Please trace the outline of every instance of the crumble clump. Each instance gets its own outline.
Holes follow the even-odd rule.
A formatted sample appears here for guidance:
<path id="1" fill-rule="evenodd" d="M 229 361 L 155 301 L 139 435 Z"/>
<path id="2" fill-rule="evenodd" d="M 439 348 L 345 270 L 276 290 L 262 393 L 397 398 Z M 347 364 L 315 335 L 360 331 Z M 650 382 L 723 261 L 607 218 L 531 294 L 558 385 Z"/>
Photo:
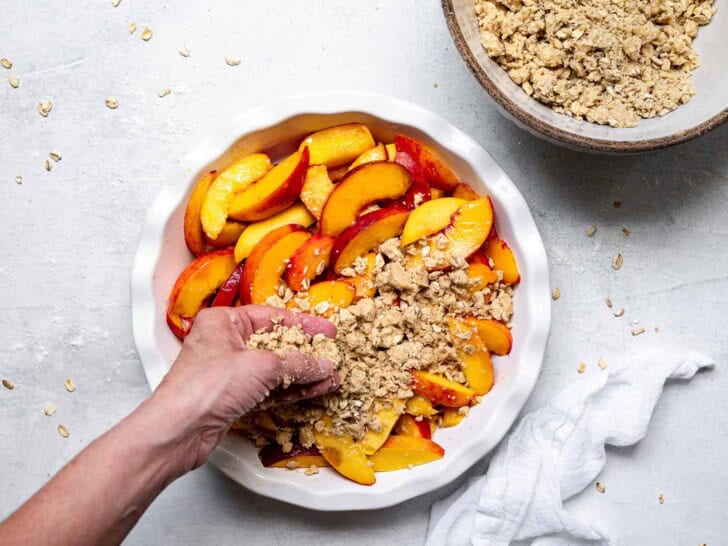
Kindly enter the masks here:
<path id="1" fill-rule="evenodd" d="M 311 400 L 267 409 L 275 423 L 288 423 L 267 439 L 253 436 L 258 445 L 272 440 L 289 450 L 295 435 L 305 448 L 314 445 L 314 431 L 327 430 L 336 434 L 348 434 L 358 440 L 369 430 L 378 431 L 382 427 L 376 413 L 396 402 L 412 397 L 412 370 L 426 370 L 460 383 L 465 382 L 448 324 L 448 318 L 467 317 L 491 318 L 508 322 L 513 314 L 513 288 L 499 281 L 477 292 L 473 288 L 475 282 L 466 274 L 467 261 L 446 258 L 447 245 L 436 237 L 401 248 L 399 238 L 389 239 L 380 245 L 372 263 L 364 258 L 359 258 L 340 274 L 363 290 L 360 299 L 346 308 L 317 305 L 310 309 L 306 291 L 296 294 L 286 287 L 268 300 L 268 304 L 282 308 L 293 306 L 294 310 L 325 316 L 338 327 L 334 341 L 321 335 L 309 336 L 298 327 L 286 328 L 278 324 L 269 332 L 258 332 L 251 337 L 250 346 L 272 350 L 281 355 L 293 349 L 330 358 L 340 374 L 341 384 L 337 391 Z M 239 419 L 236 427 L 251 432 L 258 416 L 253 412 Z M 466 332 L 459 336 L 465 342 L 469 336 Z"/>
<path id="2" fill-rule="evenodd" d="M 700 65 L 692 43 L 700 26 L 708 24 L 716 11 L 711 0 L 683 0 L 679 2 L 664 0 L 614 2 L 610 0 L 475 0 L 475 13 L 478 20 L 482 47 L 527 94 L 548 105 L 557 112 L 594 123 L 620 127 L 635 127 L 640 119 L 661 116 L 688 102 L 695 93 L 689 75 Z"/>

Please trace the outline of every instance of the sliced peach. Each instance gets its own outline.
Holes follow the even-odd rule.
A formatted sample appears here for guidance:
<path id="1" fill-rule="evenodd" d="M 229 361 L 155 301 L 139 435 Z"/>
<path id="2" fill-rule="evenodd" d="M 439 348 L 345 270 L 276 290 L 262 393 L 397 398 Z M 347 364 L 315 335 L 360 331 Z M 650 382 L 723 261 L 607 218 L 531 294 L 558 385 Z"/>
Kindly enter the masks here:
<path id="1" fill-rule="evenodd" d="M 431 199 L 431 189 L 424 172 L 413 158 L 409 154 L 399 151 L 394 161 L 406 168 L 412 178 L 412 183 L 405 194 L 400 198 L 393 202 L 411 210 L 423 203 Z"/>
<path id="2" fill-rule="evenodd" d="M 326 432 L 317 432 L 315 434 L 316 445 L 327 462 L 338 472 L 343 476 L 357 483 L 364 485 L 372 485 L 376 481 L 373 469 L 370 465 L 365 453 L 363 444 L 354 441 L 350 435 L 337 436 Z"/>
<path id="3" fill-rule="evenodd" d="M 325 302 L 329 306 L 323 314 L 324 316 L 328 317 L 332 315 L 336 308 L 343 308 L 347 307 L 352 303 L 355 293 L 355 289 L 349 284 L 343 281 L 322 281 L 311 285 L 308 291 L 308 302 L 311 309 Z"/>
<path id="4" fill-rule="evenodd" d="M 216 171 L 211 171 L 202 176 L 195 186 L 191 194 L 186 207 L 184 217 L 184 235 L 186 244 L 188 248 L 193 255 L 198 256 L 204 253 L 206 249 L 206 245 L 205 236 L 201 222 L 201 212 L 202 206 L 208 191 L 216 175 Z"/>
<path id="5" fill-rule="evenodd" d="M 385 145 L 387 156 L 388 161 L 395 161 L 396 154 L 397 152 L 396 146 L 394 143 L 390 143 Z"/>
<path id="6" fill-rule="evenodd" d="M 321 214 L 324 206 L 330 194 L 334 190 L 334 185 L 331 180 L 325 166 L 318 165 L 309 167 L 301 190 L 300 198 L 306 207 L 317 220 L 321 218 Z"/>
<path id="7" fill-rule="evenodd" d="M 349 171 L 347 164 L 342 166 L 328 169 L 328 174 L 330 178 L 333 183 L 338 183 Z"/>
<path id="8" fill-rule="evenodd" d="M 301 225 L 307 227 L 313 224 L 316 220 L 302 203 L 296 203 L 290 207 L 267 219 L 248 225 L 241 234 L 235 246 L 235 260 L 241 261 L 249 256 L 256 245 L 269 233 L 280 227 L 291 224 Z"/>
<path id="9" fill-rule="evenodd" d="M 476 393 L 471 389 L 465 386 L 450 380 L 440 375 L 422 371 L 413 371 L 413 391 L 417 394 L 426 398 L 434 404 L 449 407 L 460 407 L 468 405 L 474 400 Z"/>
<path id="10" fill-rule="evenodd" d="M 419 395 L 415 395 L 406 402 L 406 412 L 414 416 L 430 417 L 437 414 L 438 410 L 433 405 L 431 401 L 424 397 Z"/>
<path id="11" fill-rule="evenodd" d="M 362 165 L 351 171 L 341 180 L 332 192 L 324 207 L 320 221 L 321 233 L 328 235 L 337 235 L 352 224 L 363 209 L 372 204 L 382 200 L 398 198 L 405 194 L 411 183 L 411 177 L 405 168 L 395 163 L 383 162 L 373 162 Z"/>
<path id="12" fill-rule="evenodd" d="M 459 183 L 452 192 L 452 196 L 463 199 L 467 201 L 472 201 L 476 200 L 480 198 L 480 196 L 472 187 L 465 183 Z"/>
<path id="13" fill-rule="evenodd" d="M 446 251 L 448 255 L 460 259 L 466 258 L 475 252 L 486 240 L 493 224 L 493 210 L 491 201 L 488 197 L 470 201 L 460 206 L 452 217 L 451 224 L 442 231 L 449 241 L 449 245 Z"/>
<path id="14" fill-rule="evenodd" d="M 411 156 L 420 166 L 424 170 L 428 180 L 431 185 L 445 190 L 453 189 L 459 182 L 457 177 L 437 152 L 425 144 L 407 136 L 401 135 L 395 135 L 394 140 L 398 152 L 405 152 Z"/>
<path id="15" fill-rule="evenodd" d="M 320 130 L 306 137 L 298 147 L 301 152 L 305 147 L 309 148 L 311 156 L 309 161 L 313 165 L 324 165 L 328 167 L 337 167 L 351 162 L 367 150 L 375 146 L 375 142 L 367 126 L 360 123 L 350 123 Z"/>
<path id="16" fill-rule="evenodd" d="M 394 399 L 391 406 L 384 408 L 377 413 L 377 417 L 382 426 L 377 432 L 369 428 L 362 439 L 365 454 L 370 455 L 376 452 L 388 439 L 404 408 L 405 402 L 400 399 Z"/>
<path id="17" fill-rule="evenodd" d="M 233 305 L 239 294 L 239 290 L 243 267 L 243 263 L 239 263 L 222 286 L 220 287 L 211 304 L 211 307 L 224 306 L 228 307 Z"/>
<path id="18" fill-rule="evenodd" d="M 465 414 L 460 413 L 457 409 L 451 408 L 446 408 L 443 412 L 440 420 L 440 424 L 443 428 L 447 428 L 455 426 L 459 424 L 464 418 Z"/>
<path id="19" fill-rule="evenodd" d="M 492 260 L 494 269 L 503 272 L 503 283 L 513 285 L 520 282 L 520 273 L 513 253 L 505 241 L 498 239 L 497 235 L 488 239 L 485 251 L 488 257 Z"/>
<path id="20" fill-rule="evenodd" d="M 389 208 L 376 210 L 358 218 L 355 223 L 339 234 L 335 241 L 331 256 L 331 261 L 334 265 L 334 272 L 339 273 L 343 269 L 352 265 L 358 256 L 362 256 L 386 240 L 399 235 L 408 216 L 410 211 L 394 208 Z"/>
<path id="21" fill-rule="evenodd" d="M 232 220 L 228 220 L 219 234 L 216 239 L 213 240 L 206 236 L 206 240 L 209 245 L 215 248 L 225 248 L 234 246 L 242 233 L 246 227 L 246 224 Z"/>
<path id="22" fill-rule="evenodd" d="M 297 225 L 288 225 L 275 230 L 262 239 L 251 253 L 244 266 L 240 287 L 240 297 L 244 304 L 264 304 L 268 298 L 277 294 L 280 283 L 288 261 L 293 254 L 310 236 L 303 226 Z"/>
<path id="23" fill-rule="evenodd" d="M 313 279 L 320 275 L 328 266 L 331 252 L 335 239 L 335 237 L 317 234 L 309 239 L 294 253 L 289 262 L 284 275 L 284 279 L 288 286 L 295 291 L 300 291 L 305 289 Z"/>
<path id="24" fill-rule="evenodd" d="M 360 275 L 356 275 L 352 277 L 345 277 L 340 279 L 352 285 L 355 289 L 355 300 L 374 297 L 376 290 L 374 283 L 374 271 L 376 263 L 376 254 L 371 252 L 362 257 L 366 264 L 366 270 Z"/>
<path id="25" fill-rule="evenodd" d="M 485 264 L 478 262 L 473 262 L 468 265 L 466 272 L 469 278 L 475 283 L 470 289 L 474 292 L 482 290 L 491 284 L 495 283 L 498 279 L 498 275 Z"/>
<path id="26" fill-rule="evenodd" d="M 488 350 L 498 355 L 505 355 L 510 353 L 513 341 L 510 329 L 503 323 L 493 319 L 482 319 L 471 317 L 464 319 L 464 323 L 480 336 Z"/>
<path id="27" fill-rule="evenodd" d="M 256 153 L 244 157 L 221 171 L 219 175 L 215 178 L 204 200 L 201 211 L 201 220 L 203 228 L 208 237 L 213 240 L 217 239 L 224 227 L 227 220 L 230 205 L 237 194 L 243 191 L 266 174 L 273 167 L 267 154 Z"/>
<path id="28" fill-rule="evenodd" d="M 230 276 L 236 265 L 233 254 L 232 249 L 224 249 L 211 252 L 201 255 L 184 269 L 177 279 L 170 294 L 166 316 L 167 323 L 175 335 L 181 339 L 185 337 L 191 328 L 196 315 Z"/>
<path id="29" fill-rule="evenodd" d="M 477 347 L 473 353 L 469 353 L 463 350 L 458 350 L 458 356 L 460 360 L 462 370 L 466 378 L 468 386 L 475 391 L 476 395 L 485 395 L 492 389 L 494 382 L 494 371 L 492 362 L 489 351 L 485 348 L 479 349 Z"/>
<path id="30" fill-rule="evenodd" d="M 431 187 L 430 190 L 431 195 L 431 199 L 439 199 L 447 196 L 447 192 L 446 191 L 439 188 Z"/>
<path id="31" fill-rule="evenodd" d="M 230 205 L 229 215 L 238 220 L 251 222 L 265 219 L 287 208 L 297 200 L 301 191 L 305 178 L 309 162 L 309 151 L 305 147 L 302 152 L 297 152 L 283 160 L 258 181 L 237 195 Z"/>
<path id="32" fill-rule="evenodd" d="M 357 167 L 366 163 L 377 161 L 387 161 L 387 155 L 386 150 L 383 144 L 379 143 L 374 147 L 364 152 L 353 161 L 348 168 L 348 170 L 352 170 Z"/>
<path id="33" fill-rule="evenodd" d="M 324 467 L 330 466 L 316 447 L 306 448 L 295 443 L 292 449 L 288 453 L 284 453 L 281 446 L 274 444 L 269 444 L 261 449 L 258 454 L 262 464 L 266 467 L 283 468 L 307 468 L 311 466 Z"/>
<path id="34" fill-rule="evenodd" d="M 466 201 L 464 200 L 452 197 L 447 197 L 426 202 L 414 209 L 410 214 L 402 232 L 401 243 L 402 248 L 420 239 L 432 235 L 441 231 L 450 225 L 452 221 L 452 217 Z"/>
<path id="35" fill-rule="evenodd" d="M 370 457 L 375 472 L 394 471 L 432 462 L 442 458 L 445 453 L 444 449 L 430 439 L 401 435 L 403 436 L 391 436 L 377 452 Z"/>
<path id="36" fill-rule="evenodd" d="M 404 413 L 406 414 L 401 415 L 394 428 L 394 433 L 398 435 L 412 436 L 431 439 L 432 433 L 429 419 L 416 420 L 412 415 Z"/>

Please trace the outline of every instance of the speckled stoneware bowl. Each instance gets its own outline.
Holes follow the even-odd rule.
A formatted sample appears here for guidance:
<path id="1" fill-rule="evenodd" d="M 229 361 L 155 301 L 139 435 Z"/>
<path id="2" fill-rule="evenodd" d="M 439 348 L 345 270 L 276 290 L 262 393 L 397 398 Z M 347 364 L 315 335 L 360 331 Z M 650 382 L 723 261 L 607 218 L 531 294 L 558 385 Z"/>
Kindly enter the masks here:
<path id="1" fill-rule="evenodd" d="M 692 81 L 697 93 L 687 104 L 664 116 L 642 121 L 636 128 L 612 128 L 574 119 L 554 112 L 547 106 L 528 96 L 495 61 L 489 58 L 481 46 L 477 21 L 474 10 L 474 0 L 441 0 L 447 23 L 456 45 L 469 68 L 503 113 L 521 127 L 535 135 L 554 143 L 588 151 L 616 153 L 636 153 L 660 149 L 693 139 L 717 127 L 728 119 L 728 71 L 725 66 L 728 53 L 728 9 L 720 4 L 711 24 L 701 27 L 693 46 L 698 52 L 701 65 L 692 75 Z"/>
<path id="2" fill-rule="evenodd" d="M 282 99 L 214 121 L 214 127 L 200 133 L 199 140 L 190 143 L 190 151 L 174 160 L 168 158 L 168 183 L 152 205 L 141 236 L 132 275 L 132 307 L 134 340 L 151 388 L 156 388 L 182 346 L 164 322 L 167 298 L 175 279 L 192 258 L 184 243 L 182 220 L 188 194 L 202 173 L 223 167 L 242 154 L 265 150 L 275 158 L 291 152 L 306 134 L 333 125 L 352 121 L 367 123 L 377 140 L 390 141 L 396 132 L 405 132 L 436 146 L 461 178 L 466 179 L 481 192 L 490 195 L 494 205 L 497 229 L 515 252 L 522 278 L 514 297 L 513 350 L 508 356 L 494 359 L 496 381 L 494 387 L 458 426 L 436 431 L 434 439 L 447 451 L 443 459 L 408 470 L 380 473 L 374 486 L 362 486 L 343 478 L 330 468 L 322 468 L 319 475 L 263 467 L 251 442 L 231 433 L 214 452 L 210 461 L 230 477 L 257 493 L 312 509 L 329 511 L 383 508 L 433 490 L 452 481 L 495 447 L 515 420 L 535 384 L 543 357 L 550 324 L 550 289 L 545 249 L 525 200 L 505 172 L 479 144 L 435 114 L 399 99 L 363 93 L 334 92 L 325 94 Z"/>

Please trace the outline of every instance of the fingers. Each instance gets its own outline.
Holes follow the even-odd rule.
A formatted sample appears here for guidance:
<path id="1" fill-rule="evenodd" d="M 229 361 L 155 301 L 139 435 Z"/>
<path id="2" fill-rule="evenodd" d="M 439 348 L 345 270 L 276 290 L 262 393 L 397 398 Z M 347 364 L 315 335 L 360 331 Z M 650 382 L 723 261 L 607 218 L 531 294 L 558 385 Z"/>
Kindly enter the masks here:
<path id="1" fill-rule="evenodd" d="M 281 317 L 283 325 L 288 327 L 300 325 L 305 333 L 311 335 L 315 335 L 320 333 L 332 338 L 336 336 L 336 327 L 329 321 L 323 318 L 305 314 L 295 313 L 287 310 L 264 305 L 247 305 L 236 308 L 232 308 L 239 312 L 245 313 L 250 320 L 254 331 L 264 330 L 270 331 L 274 324 L 271 317 Z"/>
<path id="2" fill-rule="evenodd" d="M 331 361 L 327 358 L 311 355 L 296 351 L 290 351 L 282 359 L 282 381 L 285 386 L 292 384 L 307 384 L 317 382 L 330 377 L 334 374 L 334 369 Z"/>
<path id="3" fill-rule="evenodd" d="M 331 376 L 312 384 L 304 385 L 296 385 L 272 394 L 270 398 L 263 403 L 259 405 L 259 409 L 266 409 L 275 406 L 289 404 L 299 401 L 313 398 L 334 391 L 340 385 L 340 378 L 338 372 L 334 372 Z"/>

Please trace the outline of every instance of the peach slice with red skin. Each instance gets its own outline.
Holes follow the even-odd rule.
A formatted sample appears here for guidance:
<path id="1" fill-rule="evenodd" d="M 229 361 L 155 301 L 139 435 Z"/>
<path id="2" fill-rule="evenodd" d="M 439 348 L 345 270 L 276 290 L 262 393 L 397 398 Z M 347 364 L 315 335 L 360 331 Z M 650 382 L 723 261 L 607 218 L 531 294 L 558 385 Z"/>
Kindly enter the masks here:
<path id="1" fill-rule="evenodd" d="M 295 203 L 290 207 L 264 220 L 250 224 L 246 227 L 239 237 L 235 246 L 235 257 L 237 261 L 241 261 L 249 256 L 252 251 L 255 247 L 267 234 L 280 227 L 291 224 L 296 224 L 308 227 L 314 223 L 315 219 L 302 203 Z"/>
<path id="2" fill-rule="evenodd" d="M 321 432 L 315 431 L 315 438 L 316 446 L 329 464 L 343 476 L 357 483 L 364 485 L 373 485 L 376 480 L 373 469 L 370 465 L 362 443 L 354 441 L 350 435 L 336 436 L 327 432 Z"/>
<path id="3" fill-rule="evenodd" d="M 211 252 L 201 255 L 184 269 L 177 279 L 170 294 L 166 316 L 166 321 L 175 335 L 182 339 L 189 333 L 196 315 L 202 309 L 217 290 L 230 276 L 236 265 L 232 249 L 224 249 Z"/>
<path id="4" fill-rule="evenodd" d="M 412 436 L 431 439 L 431 429 L 429 419 L 416 420 L 412 415 L 404 413 L 406 414 L 401 415 L 394 429 L 394 433 L 398 435 Z"/>
<path id="5" fill-rule="evenodd" d="M 443 233 L 448 240 L 449 245 L 446 251 L 448 255 L 458 259 L 465 259 L 477 251 L 486 240 L 491 230 L 493 223 L 493 211 L 492 204 L 489 198 L 485 197 L 461 205 L 453 215 L 450 225 L 444 229 Z"/>
<path id="6" fill-rule="evenodd" d="M 403 135 L 395 135 L 394 142 L 396 146 L 397 152 L 404 152 L 410 155 L 420 166 L 424 171 L 428 181 L 431 185 L 444 190 L 452 190 L 459 182 L 458 178 L 441 157 L 440 154 L 425 144 L 410 137 Z"/>
<path id="7" fill-rule="evenodd" d="M 261 449 L 258 454 L 262 464 L 266 467 L 283 468 L 307 468 L 314 465 L 318 467 L 328 467 L 329 465 L 316 447 L 312 446 L 308 448 L 295 444 L 289 453 L 284 453 L 281 446 L 273 444 L 269 444 Z"/>
<path id="8" fill-rule="evenodd" d="M 391 436 L 377 452 L 370 457 L 375 472 L 383 472 L 400 470 L 423 464 L 429 463 L 442 458 L 446 452 L 441 446 L 429 439 L 410 436 L 402 435 L 398 436 Z"/>
<path id="9" fill-rule="evenodd" d="M 263 220 L 287 208 L 297 200 L 302 189 L 309 163 L 309 150 L 305 147 L 302 152 L 296 152 L 271 169 L 266 175 L 236 196 L 230 205 L 229 214 L 234 219 L 249 222 Z"/>
<path id="10" fill-rule="evenodd" d="M 246 229 L 246 224 L 232 220 L 227 220 L 222 230 L 214 240 L 206 236 L 207 243 L 214 248 L 225 248 L 234 246 L 242 233 Z"/>
<path id="11" fill-rule="evenodd" d="M 398 204 L 411 210 L 423 203 L 431 200 L 431 189 L 424 172 L 413 158 L 409 154 L 399 151 L 394 161 L 406 168 L 412 178 L 412 184 L 404 195 L 400 199 L 394 200 L 392 204 Z"/>
<path id="12" fill-rule="evenodd" d="M 429 400 L 434 404 L 449 407 L 460 407 L 468 405 L 474 401 L 476 394 L 472 389 L 448 379 L 443 376 L 418 370 L 413 372 L 413 383 L 412 388 L 415 393 Z"/>
<path id="13" fill-rule="evenodd" d="M 374 203 L 388 199 L 394 199 L 403 196 L 411 184 L 412 180 L 406 169 L 398 164 L 383 161 L 367 163 L 356 168 L 351 171 L 336 185 L 324 207 L 320 221 L 320 231 L 326 235 L 339 235 L 354 222 L 362 210 Z"/>
<path id="14" fill-rule="evenodd" d="M 210 171 L 201 177 L 191 194 L 186 207 L 184 217 L 184 235 L 186 244 L 188 248 L 193 255 L 198 256 L 204 253 L 206 249 L 206 242 L 201 220 L 201 211 L 205 197 L 216 175 L 216 171 Z"/>
<path id="15" fill-rule="evenodd" d="M 469 185 L 465 183 L 460 183 L 453 189 L 452 196 L 454 197 L 463 199 L 467 201 L 473 201 L 479 199 L 480 195 Z"/>
<path id="16" fill-rule="evenodd" d="M 504 355 L 509 354 L 512 348 L 513 341 L 511 331 L 505 324 L 493 319 L 481 319 L 473 317 L 464 318 L 464 324 L 479 336 L 489 351 L 498 355 Z"/>
<path id="17" fill-rule="evenodd" d="M 328 267 L 331 251 L 335 241 L 335 237 L 318 234 L 313 236 L 297 249 L 291 258 L 288 264 L 284 275 L 284 279 L 288 286 L 295 291 L 300 291 L 305 289 L 313 279 L 322 274 L 324 270 Z"/>
<path id="18" fill-rule="evenodd" d="M 324 206 L 334 188 L 334 185 L 330 178 L 327 170 L 325 166 L 319 165 L 309 167 L 301 191 L 300 198 L 306 207 L 317 220 L 321 218 L 321 214 Z"/>
<path id="19" fill-rule="evenodd" d="M 201 220 L 203 229 L 209 238 L 213 240 L 217 239 L 223 229 L 228 218 L 229 207 L 237 194 L 245 190 L 262 177 L 272 168 L 272 163 L 266 154 L 254 153 L 240 159 L 221 171 L 215 178 L 206 195 L 201 210 Z"/>
<path id="20" fill-rule="evenodd" d="M 342 166 L 328 169 L 328 174 L 330 178 L 333 183 L 338 183 L 349 171 L 347 164 Z"/>
<path id="21" fill-rule="evenodd" d="M 220 288 L 214 298 L 210 306 L 213 307 L 223 306 L 228 307 L 232 306 L 239 294 L 240 288 L 240 283 L 244 264 L 241 261 L 235 268 L 223 285 Z"/>
<path id="22" fill-rule="evenodd" d="M 503 272 L 503 283 L 510 285 L 517 284 L 520 280 L 520 274 L 514 254 L 506 242 L 498 238 L 497 233 L 494 232 L 488 239 L 485 246 L 485 254 L 492 260 L 494 269 Z"/>
<path id="23" fill-rule="evenodd" d="M 287 262 L 294 253 L 310 236 L 303 226 L 297 225 L 287 225 L 279 228 L 266 235 L 256 246 L 246 261 L 244 267 L 240 285 L 240 297 L 244 304 L 264 304 L 268 298 L 277 294 Z"/>
<path id="24" fill-rule="evenodd" d="M 431 200 L 412 210 L 403 229 L 400 245 L 404 247 L 418 240 L 432 235 L 441 231 L 450 225 L 452 221 L 452 217 L 466 201 L 452 197 L 440 198 L 442 199 Z"/>
<path id="25" fill-rule="evenodd" d="M 375 142 L 367 126 L 360 123 L 348 123 L 319 130 L 303 139 L 299 147 L 300 152 L 307 146 L 310 151 L 310 165 L 324 165 L 330 168 L 347 165 L 363 153 L 375 146 Z"/>
<path id="26" fill-rule="evenodd" d="M 379 209 L 359 217 L 353 224 L 338 235 L 334 244 L 331 255 L 331 262 L 336 273 L 340 273 L 343 269 L 352 265 L 358 257 L 364 255 L 379 244 L 391 238 L 399 235 L 409 214 L 409 211 L 394 207 L 385 209 Z"/>
<path id="27" fill-rule="evenodd" d="M 387 161 L 387 153 L 384 145 L 380 143 L 374 147 L 364 152 L 354 160 L 348 168 L 349 171 L 363 164 L 375 161 Z"/>

